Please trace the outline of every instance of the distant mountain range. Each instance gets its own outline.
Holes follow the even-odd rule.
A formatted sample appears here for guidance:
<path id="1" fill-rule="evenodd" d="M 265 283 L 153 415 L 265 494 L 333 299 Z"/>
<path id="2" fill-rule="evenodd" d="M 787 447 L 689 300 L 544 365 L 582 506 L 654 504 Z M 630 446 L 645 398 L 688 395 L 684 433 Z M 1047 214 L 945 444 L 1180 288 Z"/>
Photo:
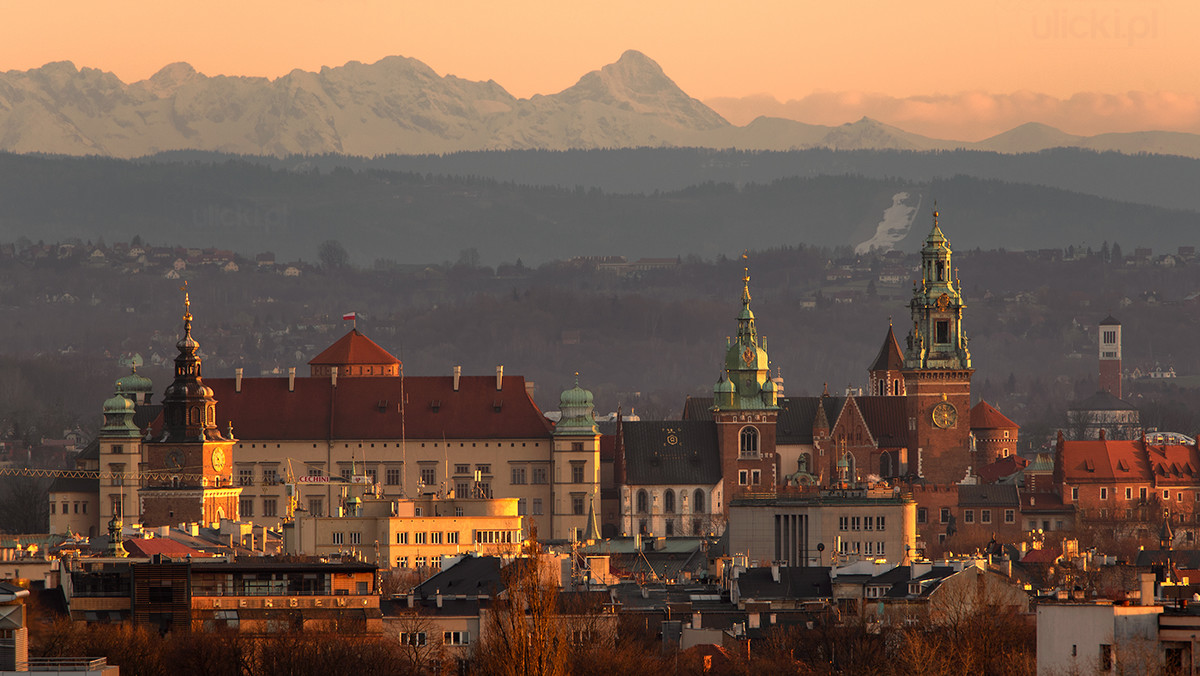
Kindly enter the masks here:
<path id="1" fill-rule="evenodd" d="M 176 150 L 200 150 L 276 156 L 335 153 L 349 155 L 426 154 L 481 150 L 682 147 L 786 150 L 810 148 L 920 150 L 976 149 L 1021 154 L 1056 147 L 1200 157 L 1200 134 L 1149 131 L 1081 137 L 1033 122 L 976 143 L 936 139 L 910 133 L 868 118 L 840 126 L 812 125 L 786 119 L 761 117 L 744 126 L 734 126 L 709 107 L 681 90 L 651 58 L 630 50 L 617 61 L 583 76 L 575 85 L 556 94 L 517 99 L 494 81 L 476 82 L 438 74 L 417 59 L 391 56 L 369 65 L 356 62 L 315 72 L 297 70 L 277 79 L 203 75 L 184 62 L 168 65 L 149 79 L 128 85 L 111 73 L 58 61 L 32 70 L 0 73 L 0 150 L 75 155 L 99 155 L 129 158 Z"/>

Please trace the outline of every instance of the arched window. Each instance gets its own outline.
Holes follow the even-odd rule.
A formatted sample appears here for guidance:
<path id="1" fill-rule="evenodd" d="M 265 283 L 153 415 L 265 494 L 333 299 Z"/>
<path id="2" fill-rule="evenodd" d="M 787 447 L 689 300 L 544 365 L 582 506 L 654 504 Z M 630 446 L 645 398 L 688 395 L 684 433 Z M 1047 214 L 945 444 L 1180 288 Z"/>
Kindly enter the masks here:
<path id="1" fill-rule="evenodd" d="M 640 514 L 644 514 L 648 512 L 648 497 L 647 493 L 644 489 L 638 491 L 636 499 L 636 511 Z"/>
<path id="2" fill-rule="evenodd" d="M 757 456 L 759 453 L 759 434 L 756 428 L 748 426 L 742 429 L 740 433 L 740 454 L 743 456 Z"/>
<path id="3" fill-rule="evenodd" d="M 889 452 L 883 452 L 880 456 L 880 476 L 885 478 L 893 476 L 893 472 L 891 456 Z"/>
<path id="4" fill-rule="evenodd" d="M 885 387 L 886 389 L 886 379 L 879 379 L 876 384 L 876 395 L 882 396 L 886 394 Z"/>
<path id="5" fill-rule="evenodd" d="M 705 510 L 705 494 L 703 490 L 699 488 L 695 490 L 693 498 L 693 513 L 703 513 Z"/>
<path id="6" fill-rule="evenodd" d="M 664 495 L 664 509 L 665 513 L 675 513 L 675 494 L 671 489 L 667 489 Z"/>
<path id="7" fill-rule="evenodd" d="M 899 396 L 902 394 L 901 387 L 901 380 L 896 378 L 893 382 L 893 389 L 892 394 L 895 396 Z"/>

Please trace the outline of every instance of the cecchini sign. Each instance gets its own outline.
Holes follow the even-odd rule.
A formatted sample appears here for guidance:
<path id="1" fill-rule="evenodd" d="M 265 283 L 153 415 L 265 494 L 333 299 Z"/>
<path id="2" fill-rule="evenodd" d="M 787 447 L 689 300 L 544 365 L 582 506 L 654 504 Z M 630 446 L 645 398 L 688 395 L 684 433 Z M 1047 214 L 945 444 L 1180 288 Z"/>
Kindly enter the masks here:
<path id="1" fill-rule="evenodd" d="M 305 475 L 303 476 L 297 477 L 297 483 L 329 483 L 330 480 L 328 476 L 312 475 Z"/>
<path id="2" fill-rule="evenodd" d="M 334 597 L 330 598 L 308 597 L 261 598 L 255 597 L 217 598 L 206 599 L 202 597 L 193 598 L 195 607 L 202 609 L 208 607 L 215 609 L 252 608 L 335 608 L 366 607 L 371 605 L 371 600 L 377 597 Z"/>

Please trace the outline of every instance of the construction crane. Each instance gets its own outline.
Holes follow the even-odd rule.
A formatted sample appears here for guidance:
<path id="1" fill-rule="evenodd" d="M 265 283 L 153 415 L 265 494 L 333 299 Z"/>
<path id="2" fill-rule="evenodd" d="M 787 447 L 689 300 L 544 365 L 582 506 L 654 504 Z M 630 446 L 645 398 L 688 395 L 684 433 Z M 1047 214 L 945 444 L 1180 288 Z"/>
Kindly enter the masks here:
<path id="1" fill-rule="evenodd" d="M 0 477 L 7 476 L 14 476 L 52 478 L 114 479 L 158 480 L 169 481 L 173 479 L 186 480 L 198 480 L 203 481 L 213 477 L 206 477 L 202 474 L 194 474 L 163 471 L 143 472 L 119 472 L 96 470 L 39 468 L 0 468 Z"/>

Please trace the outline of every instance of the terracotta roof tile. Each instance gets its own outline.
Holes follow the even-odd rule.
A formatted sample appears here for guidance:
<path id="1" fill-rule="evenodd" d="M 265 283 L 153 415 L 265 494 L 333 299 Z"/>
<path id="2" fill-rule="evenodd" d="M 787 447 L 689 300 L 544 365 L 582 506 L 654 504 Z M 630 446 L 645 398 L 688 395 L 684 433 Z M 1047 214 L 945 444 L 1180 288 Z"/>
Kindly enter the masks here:
<path id="1" fill-rule="evenodd" d="M 972 429 L 1019 429 L 1019 426 L 985 401 L 982 400 L 970 410 L 970 425 Z"/>
<path id="2" fill-rule="evenodd" d="M 340 379 L 336 387 L 325 377 L 296 377 L 294 391 L 288 391 L 288 378 L 243 378 L 240 392 L 235 392 L 235 380 L 227 378 L 205 379 L 216 399 L 219 425 L 233 422 L 234 436 L 242 440 L 267 439 L 292 440 L 347 439 L 433 439 L 448 437 L 475 439 L 550 438 L 552 426 L 527 393 L 523 376 L 503 376 L 501 390 L 497 390 L 495 376 L 461 376 L 459 390 L 454 392 L 452 376 L 421 377 L 364 377 Z M 407 402 L 402 416 L 400 405 L 402 386 Z"/>
<path id="3" fill-rule="evenodd" d="M 1010 455 L 978 468 L 977 473 L 983 483 L 990 484 L 1019 472 L 1029 465 L 1029 461 L 1017 455 Z"/>
<path id="4" fill-rule="evenodd" d="M 309 361 L 309 365 L 349 365 L 358 364 L 365 365 L 388 364 L 398 364 L 399 360 L 363 334 L 354 329 Z"/>

